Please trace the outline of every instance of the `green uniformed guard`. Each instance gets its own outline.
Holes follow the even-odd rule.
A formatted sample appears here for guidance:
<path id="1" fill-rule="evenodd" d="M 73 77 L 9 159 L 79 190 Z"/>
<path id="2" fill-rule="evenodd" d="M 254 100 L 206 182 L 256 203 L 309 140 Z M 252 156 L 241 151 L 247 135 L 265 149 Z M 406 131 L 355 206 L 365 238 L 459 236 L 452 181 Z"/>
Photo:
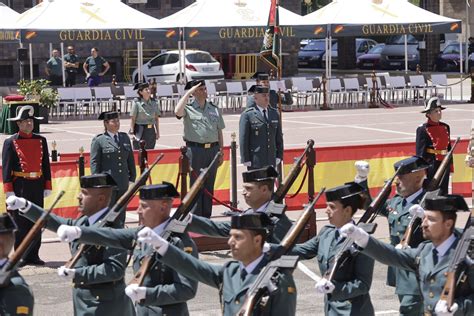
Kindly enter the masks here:
<path id="1" fill-rule="evenodd" d="M 382 263 L 417 273 L 417 279 L 423 299 L 424 315 L 441 315 L 445 316 L 452 315 L 474 315 L 474 270 L 471 264 L 460 284 L 456 284 L 456 289 L 454 303 L 449 309 L 445 300 L 439 300 L 446 281 L 446 274 L 450 261 L 453 256 L 461 233 L 455 229 L 456 217 L 456 211 L 470 211 L 462 196 L 456 195 L 439 196 L 436 192 L 429 194 L 424 201 L 422 213 L 423 219 L 422 226 L 423 236 L 426 240 L 415 248 L 397 249 L 393 245 L 386 244 L 371 237 L 362 229 L 351 224 L 346 225 L 340 230 L 353 239 L 357 245 L 364 249 L 362 253 L 369 255 Z"/>
<path id="2" fill-rule="evenodd" d="M 67 51 L 68 53 L 64 55 L 63 60 L 64 58 L 64 66 L 66 75 L 66 79 L 65 81 L 66 87 L 71 87 L 75 85 L 76 83 L 76 76 L 78 71 L 79 65 L 79 58 L 77 54 L 75 54 L 75 50 L 74 46 L 71 45 L 67 47 Z"/>
<path id="3" fill-rule="evenodd" d="M 33 294 L 27 283 L 24 280 L 16 270 L 6 285 L 0 285 L 0 315 L 33 315 L 34 299 Z M 15 239 L 14 235 L 17 229 L 16 225 L 12 218 L 8 214 L 0 215 L 0 267 L 4 265 L 7 261 L 14 244 Z"/>
<path id="4" fill-rule="evenodd" d="M 135 302 L 138 315 L 166 315 L 181 316 L 189 315 L 187 301 L 195 296 L 197 289 L 197 282 L 177 273 L 174 265 L 167 266 L 160 263 L 155 255 L 150 269 L 143 282 L 143 286 L 129 285 L 125 290 L 127 295 Z M 137 233 L 144 227 L 125 229 L 112 229 L 108 228 L 96 229 L 81 227 L 78 231 L 75 227 L 61 226 L 58 230 L 58 235 L 62 241 L 74 240 L 79 238 L 79 242 L 102 245 L 125 249 L 133 250 L 133 269 L 136 273 L 140 268 L 141 263 L 149 248 L 142 244 L 136 248 Z M 140 201 L 138 214 L 144 226 L 160 234 L 170 219 L 170 214 L 173 198 L 180 196 L 172 184 L 164 182 L 160 184 L 143 186 L 140 190 Z M 185 252 L 197 257 L 198 255 L 197 248 L 191 238 L 186 234 L 173 233 L 171 243 Z"/>
<path id="5" fill-rule="evenodd" d="M 254 282 L 260 272 L 268 263 L 268 258 L 262 250 L 268 229 L 272 226 L 271 220 L 263 213 L 236 215 L 232 217 L 230 237 L 228 241 L 234 261 L 227 262 L 223 265 L 210 264 L 199 260 L 185 253 L 169 243 L 154 232 L 146 228 L 139 233 L 138 241 L 152 245 L 157 252 L 162 256 L 161 261 L 166 264 L 174 267 L 180 273 L 208 285 L 219 289 L 223 313 L 225 316 L 236 315 L 244 303 L 247 291 Z M 276 279 L 277 289 L 269 295 L 265 306 L 257 306 L 251 315 L 257 315 L 288 316 L 295 315 L 296 303 L 296 289 L 291 272 L 282 270 Z"/>
<path id="6" fill-rule="evenodd" d="M 103 112 L 99 115 L 98 119 L 103 121 L 105 132 L 94 137 L 91 144 L 90 161 L 91 174 L 102 173 L 109 173 L 113 178 L 117 184 L 118 193 L 117 198 L 123 195 L 127 190 L 130 182 L 134 182 L 136 177 L 136 170 L 132 146 L 129 138 L 127 134 L 119 131 L 120 127 L 120 121 L 118 112 L 111 111 L 109 112 Z M 125 211 L 121 216 L 122 223 L 125 221 Z"/>
<path id="7" fill-rule="evenodd" d="M 187 83 L 185 89 L 188 90 L 183 97 L 179 100 L 175 110 L 175 114 L 178 119 L 183 119 L 184 129 L 184 140 L 188 149 L 187 153 L 190 159 L 191 167 L 190 182 L 191 186 L 199 175 L 201 169 L 208 167 L 215 156 L 219 152 L 223 146 L 223 136 L 222 131 L 225 127 L 221 112 L 218 107 L 207 100 L 207 92 L 204 80 L 194 80 Z M 209 218 L 212 212 L 212 197 L 209 195 L 214 193 L 214 186 L 217 168 L 210 172 L 202 190 L 200 190 L 197 196 L 193 212 L 195 214 Z M 191 95 L 194 97 L 194 101 L 188 105 L 187 103 Z M 219 165 L 222 165 L 222 156 Z"/>
<path id="8" fill-rule="evenodd" d="M 272 108 L 278 109 L 279 98 L 278 93 L 274 90 L 270 88 L 269 75 L 265 73 L 261 72 L 256 72 L 252 77 L 252 79 L 256 79 L 256 85 L 260 85 L 269 88 L 269 103 Z M 283 90 L 280 94 L 281 100 L 282 105 L 293 105 L 293 100 L 290 92 L 287 92 Z M 247 98 L 247 103 L 246 108 L 256 106 L 254 95 L 250 94 Z"/>
<path id="9" fill-rule="evenodd" d="M 340 229 L 343 225 L 353 222 L 353 215 L 364 203 L 362 196 L 364 188 L 353 182 L 326 191 L 327 206 L 326 211 L 330 224 L 322 228 L 318 235 L 304 243 L 295 245 L 290 254 L 299 256 L 304 259 L 311 259 L 317 256 L 320 272 L 324 275 L 332 266 L 334 257 L 342 246 L 345 240 L 340 233 Z M 356 254 L 348 259 L 335 273 L 332 282 L 323 278 L 316 284 L 317 292 L 325 294 L 325 315 L 374 315 L 374 310 L 369 293 L 372 281 L 374 264 L 374 260 L 363 254 Z"/>
<path id="10" fill-rule="evenodd" d="M 283 212 L 286 207 L 282 204 L 277 204 L 272 201 L 272 196 L 275 178 L 278 177 L 278 173 L 271 165 L 264 168 L 243 172 L 243 195 L 247 204 L 251 207 L 243 213 L 245 214 L 258 213 L 264 213 L 268 215 L 276 225 L 271 234 L 268 234 L 267 241 L 274 243 L 280 243 L 292 225 L 291 221 Z M 193 214 L 191 222 L 187 229 L 191 232 L 208 236 L 219 237 L 229 237 L 232 224 L 228 221 L 215 221 Z"/>
<path id="11" fill-rule="evenodd" d="M 50 82 L 51 86 L 62 86 L 62 78 L 63 74 L 62 69 L 62 60 L 59 56 L 59 52 L 56 48 L 52 52 L 52 57 L 47 61 L 45 71 L 47 75 Z"/>
<path id="12" fill-rule="evenodd" d="M 422 157 L 414 156 L 399 161 L 394 164 L 394 169 L 402 168 L 394 182 L 396 186 L 396 195 L 388 201 L 385 207 L 381 209 L 381 214 L 388 218 L 390 233 L 390 243 L 395 246 L 399 244 L 413 216 L 408 209 L 419 203 L 425 193 L 423 186 L 424 179 L 426 178 L 426 169 L 430 166 Z M 405 270 L 389 266 L 387 273 L 387 284 L 396 288 L 395 292 L 398 296 L 400 303 L 399 311 L 400 315 L 411 315 L 416 316 L 421 314 L 423 310 L 423 304 L 420 290 L 417 284 L 415 273 Z M 409 247 L 415 248 L 424 240 L 422 235 L 421 228 L 419 226 L 413 232 Z"/>
<path id="13" fill-rule="evenodd" d="M 127 252 L 119 249 L 108 247 L 89 247 L 83 253 L 73 268 L 58 267 L 58 275 L 65 280 L 71 280 L 73 285 L 73 299 L 74 315 L 134 315 L 133 305 L 124 292 L 126 286 L 124 278 L 126 268 Z M 60 225 L 72 225 L 75 230 L 80 230 L 80 227 L 90 226 L 94 228 L 106 216 L 116 182 L 107 174 L 96 174 L 80 177 L 81 190 L 78 197 L 79 203 L 79 210 L 83 215 L 77 219 L 69 219 L 60 217 L 53 214 L 49 215 L 46 228 L 52 231 L 56 231 Z M 7 199 L 7 205 L 9 209 L 18 209 L 24 216 L 32 221 L 36 221 L 43 214 L 44 210 L 36 205 L 22 198 L 12 196 Z M 71 255 L 75 255 L 81 244 L 73 240 L 70 244 Z M 120 224 L 114 223 L 115 228 L 121 227 Z"/>
<path id="14" fill-rule="evenodd" d="M 260 86 L 253 86 L 248 90 L 254 93 L 254 97 L 256 102 L 256 106 L 247 108 L 241 115 L 239 123 L 239 137 L 241 161 L 249 170 L 261 168 L 268 165 L 276 166 L 280 163 L 283 156 L 283 137 L 279 115 L 277 111 L 269 106 L 269 99 L 268 88 Z"/>
<path id="15" fill-rule="evenodd" d="M 160 108 L 156 100 L 152 99 L 148 83 L 137 83 L 134 88 L 138 94 L 138 98 L 134 100 L 130 114 L 131 118 L 131 125 L 129 134 L 133 135 L 133 148 L 136 150 L 140 149 L 140 140 L 145 140 L 145 149 L 154 149 L 156 142 L 160 138 L 159 125 L 159 118 L 161 114 Z"/>

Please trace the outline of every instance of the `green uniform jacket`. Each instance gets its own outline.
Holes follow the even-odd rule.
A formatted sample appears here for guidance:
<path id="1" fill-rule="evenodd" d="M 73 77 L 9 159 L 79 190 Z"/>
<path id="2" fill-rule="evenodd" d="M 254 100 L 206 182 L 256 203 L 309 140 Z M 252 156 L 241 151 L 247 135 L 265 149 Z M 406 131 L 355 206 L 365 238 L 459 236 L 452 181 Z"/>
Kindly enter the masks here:
<path id="1" fill-rule="evenodd" d="M 230 234 L 231 226 L 230 221 L 213 221 L 210 219 L 201 216 L 193 215 L 192 220 L 187 229 L 191 232 L 207 236 L 216 237 L 224 237 L 228 238 Z M 293 224 L 285 214 L 279 215 L 272 215 L 270 211 L 266 209 L 266 212 L 275 223 L 275 225 L 272 234 L 268 234 L 267 241 L 271 243 L 280 243 Z M 251 208 L 243 213 L 253 213 L 254 211 Z"/>
<path id="2" fill-rule="evenodd" d="M 358 254 L 353 256 L 342 266 L 337 270 L 332 281 L 335 286 L 335 290 L 332 293 L 325 296 L 325 315 L 363 315 L 365 316 L 374 315 L 374 309 L 370 298 L 369 291 L 371 286 L 374 266 L 374 260 L 363 254 Z M 305 259 L 317 258 L 320 271 L 323 276 L 332 266 L 334 257 L 341 247 L 345 238 L 340 238 L 337 242 L 335 236 L 336 230 L 335 226 L 327 225 L 321 231 L 318 235 L 302 244 L 298 244 L 291 250 L 290 255 L 297 255 Z"/>
<path id="3" fill-rule="evenodd" d="M 127 134 L 122 132 L 118 132 L 120 146 L 116 144 L 113 138 L 107 133 L 100 134 L 93 138 L 91 145 L 90 162 L 91 174 L 104 173 L 109 173 L 113 178 L 117 184 L 119 195 L 123 194 L 128 188 L 130 181 L 134 183 L 136 176 L 136 170 L 132 147 L 130 140 Z"/>
<path id="4" fill-rule="evenodd" d="M 450 259 L 453 257 L 455 249 L 457 245 L 458 238 L 453 244 L 446 254 L 434 265 L 432 253 L 433 245 L 430 240 L 422 243 L 416 248 L 400 250 L 395 249 L 392 245 L 386 244 L 371 237 L 366 248 L 362 252 L 387 265 L 391 265 L 417 273 L 418 277 L 418 282 L 423 298 L 424 308 L 425 312 L 434 314 L 435 307 L 440 298 L 441 293 L 446 281 L 445 273 L 448 267 Z M 455 302 L 460 306 L 455 316 L 466 315 L 474 315 L 474 266 L 471 266 L 467 272 L 467 279 L 463 285 L 463 289 L 456 292 L 456 297 Z M 456 232 L 456 238 L 460 234 Z"/>
<path id="5" fill-rule="evenodd" d="M 276 166 L 276 158 L 282 159 L 283 155 L 283 136 L 281 128 L 279 113 L 274 109 L 270 107 L 267 108 L 268 124 L 261 111 L 255 106 L 246 109 L 241 115 L 239 123 L 239 138 L 241 159 L 242 163 L 247 162 L 251 162 L 251 169 L 261 168 L 269 165 Z"/>
<path id="6" fill-rule="evenodd" d="M 405 207 L 402 207 L 403 197 L 397 195 L 388 201 L 386 207 L 382 210 L 382 214 L 388 218 L 388 220 L 390 231 L 390 243 L 395 246 L 399 244 L 407 228 L 412 217 L 409 212 L 409 208 L 415 204 L 419 203 L 425 193 L 424 191 L 419 195 L 410 203 L 406 203 Z M 420 290 L 417 286 L 416 274 L 409 271 L 389 266 L 387 272 L 387 285 L 396 287 L 395 293 L 399 295 L 421 295 Z M 414 232 L 410 243 L 410 247 L 415 248 L 424 240 L 422 236 L 421 227 L 419 227 Z"/>
<path id="7" fill-rule="evenodd" d="M 126 266 L 127 252 L 122 250 L 108 247 L 91 247 L 84 252 L 74 267 L 76 269 L 75 276 L 73 280 L 73 302 L 75 315 L 135 315 L 131 300 L 126 296 L 124 291 L 126 286 L 124 280 Z M 46 228 L 56 232 L 60 225 L 80 226 L 81 228 L 89 225 L 87 216 L 83 216 L 78 219 L 67 219 L 51 214 L 48 219 Z M 44 210 L 31 202 L 31 208 L 23 215 L 32 221 L 36 221 L 42 214 Z M 73 256 L 81 245 L 77 240 L 70 244 L 70 251 Z"/>
<path id="8" fill-rule="evenodd" d="M 9 284 L 4 287 L 0 287 L 0 315 L 4 316 L 19 315 L 33 315 L 34 299 L 33 294 L 25 280 L 20 276 L 18 272 L 14 272 L 14 273 L 10 280 Z"/>
<path id="9" fill-rule="evenodd" d="M 144 280 L 143 286 L 147 287 L 146 298 L 137 305 L 137 315 L 167 315 L 171 316 L 189 315 L 187 305 L 187 301 L 195 297 L 197 289 L 197 282 L 180 274 L 175 270 L 163 264 L 158 261 L 155 253 L 155 259 L 150 270 Z M 146 250 L 141 248 L 135 247 L 137 234 L 143 227 L 129 229 L 114 229 L 106 228 L 100 229 L 84 228 L 79 241 L 85 243 L 103 245 L 125 249 L 133 249 L 133 269 L 136 273 L 140 268 L 141 261 L 146 254 Z M 171 243 L 198 258 L 197 247 L 190 237 L 186 234 L 174 234 Z"/>
<path id="10" fill-rule="evenodd" d="M 240 275 L 240 263 L 237 261 L 230 261 L 223 265 L 217 265 L 206 263 L 186 254 L 175 247 L 170 245 L 166 253 L 160 260 L 164 263 L 174 267 L 180 273 L 212 287 L 220 289 L 221 300 L 224 316 L 235 316 L 244 303 L 247 291 L 256 279 L 261 269 L 268 263 L 265 257 L 247 277 L 242 281 Z M 277 278 L 277 283 L 278 289 L 270 295 L 269 299 L 265 307 L 258 311 L 254 311 L 253 315 L 289 316 L 295 315 L 296 305 L 296 290 L 293 278 L 289 271 L 280 274 Z"/>

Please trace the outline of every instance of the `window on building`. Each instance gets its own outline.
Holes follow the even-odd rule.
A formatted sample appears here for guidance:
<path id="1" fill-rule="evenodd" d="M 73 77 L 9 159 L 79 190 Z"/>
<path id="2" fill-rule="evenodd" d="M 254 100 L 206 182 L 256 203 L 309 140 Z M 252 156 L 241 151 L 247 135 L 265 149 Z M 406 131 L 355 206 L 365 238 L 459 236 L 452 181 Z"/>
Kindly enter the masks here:
<path id="1" fill-rule="evenodd" d="M 171 8 L 180 8 L 184 7 L 184 1 L 182 0 L 171 0 Z"/>
<path id="2" fill-rule="evenodd" d="M 148 0 L 146 4 L 146 8 L 155 9 L 161 9 L 161 0 Z M 174 2 L 174 1 L 175 0 L 171 1 Z"/>
<path id="3" fill-rule="evenodd" d="M 13 65 L 0 65 L 0 78 L 12 78 L 13 76 Z"/>

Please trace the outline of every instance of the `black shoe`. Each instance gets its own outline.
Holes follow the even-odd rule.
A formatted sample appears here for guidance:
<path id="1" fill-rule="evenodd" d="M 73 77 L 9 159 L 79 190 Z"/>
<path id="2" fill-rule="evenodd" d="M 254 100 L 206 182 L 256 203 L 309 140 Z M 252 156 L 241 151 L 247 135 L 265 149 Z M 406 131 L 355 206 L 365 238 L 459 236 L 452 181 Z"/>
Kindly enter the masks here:
<path id="1" fill-rule="evenodd" d="M 31 259 L 25 260 L 25 265 L 33 265 L 44 266 L 45 264 L 45 262 L 39 258 L 35 258 L 37 259 Z"/>

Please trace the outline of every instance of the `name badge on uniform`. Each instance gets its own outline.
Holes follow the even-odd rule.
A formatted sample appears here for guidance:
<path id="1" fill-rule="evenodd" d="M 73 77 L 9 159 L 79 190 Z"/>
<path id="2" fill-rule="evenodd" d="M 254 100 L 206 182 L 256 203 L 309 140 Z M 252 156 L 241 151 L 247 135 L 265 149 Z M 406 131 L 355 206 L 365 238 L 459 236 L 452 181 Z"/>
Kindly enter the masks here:
<path id="1" fill-rule="evenodd" d="M 273 120 L 270 122 L 274 123 L 278 123 L 278 120 Z"/>

